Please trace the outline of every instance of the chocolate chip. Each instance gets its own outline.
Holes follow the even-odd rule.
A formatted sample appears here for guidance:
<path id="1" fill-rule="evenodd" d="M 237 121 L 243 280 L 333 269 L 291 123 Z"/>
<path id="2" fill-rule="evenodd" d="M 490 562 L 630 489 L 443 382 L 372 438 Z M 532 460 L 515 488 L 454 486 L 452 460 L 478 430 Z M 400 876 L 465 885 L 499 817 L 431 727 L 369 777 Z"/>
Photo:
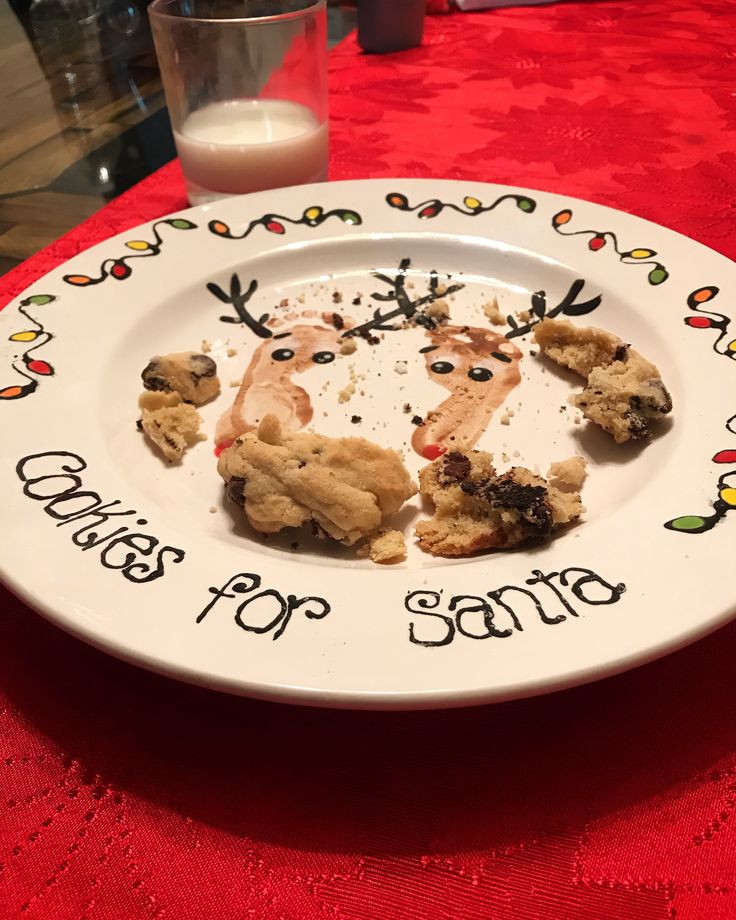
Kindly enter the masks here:
<path id="1" fill-rule="evenodd" d="M 333 325 L 336 330 L 342 330 L 345 326 L 343 317 L 336 313 L 333 313 L 331 320 Z"/>
<path id="2" fill-rule="evenodd" d="M 416 415 L 414 415 L 411 420 L 412 424 L 418 426 L 423 424 L 423 420 L 420 416 Z"/>
<path id="3" fill-rule="evenodd" d="M 442 482 L 461 482 L 467 479 L 471 470 L 471 463 L 469 458 L 456 450 L 445 455 L 442 466 L 441 475 Z"/>
<path id="4" fill-rule="evenodd" d="M 171 387 L 169 382 L 164 378 L 156 374 L 157 362 L 154 360 L 148 364 L 142 373 L 142 377 L 144 388 L 150 391 L 171 392 Z"/>
<path id="5" fill-rule="evenodd" d="M 668 391 L 661 380 L 654 379 L 647 382 L 652 391 L 648 396 L 643 396 L 635 395 L 630 398 L 629 403 L 631 408 L 635 411 L 640 411 L 651 416 L 657 414 L 666 414 L 670 412 L 672 408 L 672 400 Z"/>
<path id="6" fill-rule="evenodd" d="M 215 376 L 217 369 L 215 361 L 207 355 L 201 354 L 196 354 L 191 357 L 191 362 L 192 368 L 191 373 L 196 383 L 198 378 L 210 378 Z"/>
<path id="7" fill-rule="evenodd" d="M 351 418 L 351 423 L 355 424 L 359 424 L 362 420 L 362 417 L 357 415 L 352 415 Z"/>
<path id="8" fill-rule="evenodd" d="M 137 430 L 141 431 L 143 430 L 143 426 L 141 418 L 136 421 L 136 426 Z"/>
<path id="9" fill-rule="evenodd" d="M 647 419 L 642 413 L 635 411 L 630 411 L 625 414 L 626 421 L 630 435 L 633 440 L 642 440 L 648 437 L 650 433 L 650 429 Z"/>
<path id="10" fill-rule="evenodd" d="M 225 484 L 225 490 L 228 498 L 236 504 L 242 507 L 244 505 L 246 485 L 246 480 L 242 478 L 234 477 Z"/>
<path id="11" fill-rule="evenodd" d="M 361 305 L 362 302 L 360 294 L 352 300 L 352 305 L 357 306 Z"/>
<path id="12" fill-rule="evenodd" d="M 619 361 L 623 362 L 627 360 L 630 345 L 624 344 L 620 344 L 615 350 L 612 357 L 612 362 Z"/>
<path id="13" fill-rule="evenodd" d="M 484 485 L 483 496 L 494 509 L 516 511 L 538 536 L 546 536 L 552 532 L 552 511 L 547 498 L 547 489 L 543 486 L 536 486 L 518 483 L 508 474 L 490 481 Z"/>

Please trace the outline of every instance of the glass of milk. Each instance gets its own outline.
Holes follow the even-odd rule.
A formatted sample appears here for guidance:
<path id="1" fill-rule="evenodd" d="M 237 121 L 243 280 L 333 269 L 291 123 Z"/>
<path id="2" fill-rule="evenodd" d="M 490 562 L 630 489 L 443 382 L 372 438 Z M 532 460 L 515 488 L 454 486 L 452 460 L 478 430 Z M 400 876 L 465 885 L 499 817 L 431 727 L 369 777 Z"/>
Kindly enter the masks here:
<path id="1" fill-rule="evenodd" d="M 197 205 L 230 195 L 327 180 L 328 146 L 326 55 L 327 47 L 325 0 L 155 0 L 148 9 L 174 135 L 191 205 Z"/>

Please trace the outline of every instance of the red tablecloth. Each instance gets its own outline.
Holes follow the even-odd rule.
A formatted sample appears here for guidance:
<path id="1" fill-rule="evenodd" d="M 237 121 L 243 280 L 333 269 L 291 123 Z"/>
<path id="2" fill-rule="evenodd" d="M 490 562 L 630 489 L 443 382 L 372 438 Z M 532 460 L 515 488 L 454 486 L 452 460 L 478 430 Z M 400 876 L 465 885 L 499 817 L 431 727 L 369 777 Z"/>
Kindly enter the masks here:
<path id="1" fill-rule="evenodd" d="M 466 711 L 412 714 L 328 713 L 233 699 L 170 682 L 116 662 L 63 635 L 5 594 L 0 594 L 0 917 L 87 920 L 162 918 L 177 920 L 471 920 L 725 920 L 736 917 L 736 624 L 668 659 L 603 683 L 535 700 Z M 428 175 L 506 182 L 586 197 L 657 220 L 733 256 L 736 252 L 734 181 L 736 170 L 736 8 L 731 0 L 630 0 L 524 8 L 428 20 L 424 47 L 391 57 L 363 57 L 350 39 L 332 53 L 333 177 Z M 5 299 L 72 254 L 112 233 L 184 205 L 178 166 L 170 165 L 1 281 Z"/>

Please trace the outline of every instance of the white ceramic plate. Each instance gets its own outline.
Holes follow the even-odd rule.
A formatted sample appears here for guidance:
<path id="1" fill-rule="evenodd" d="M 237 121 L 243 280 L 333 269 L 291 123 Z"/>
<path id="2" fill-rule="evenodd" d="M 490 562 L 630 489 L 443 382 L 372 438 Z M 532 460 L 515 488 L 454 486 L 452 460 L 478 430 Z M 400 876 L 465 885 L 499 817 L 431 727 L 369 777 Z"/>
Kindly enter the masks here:
<path id="1" fill-rule="evenodd" d="M 0 483 L 3 495 L 0 564 L 3 580 L 24 600 L 67 631 L 117 656 L 181 679 L 241 694 L 328 706 L 388 708 L 437 707 L 503 700 L 569 686 L 629 668 L 689 642 L 733 617 L 736 598 L 731 566 L 736 532 L 736 400 L 735 268 L 728 260 L 674 232 L 600 206 L 545 193 L 468 182 L 395 180 L 336 183 L 268 192 L 190 210 L 105 241 L 46 276 L 0 314 Z M 299 344 L 298 326 L 330 327 L 321 314 L 338 312 L 347 324 L 378 323 L 398 305 L 437 295 L 432 284 L 462 285 L 449 299 L 452 325 L 505 335 L 522 350 L 522 381 L 491 419 L 477 445 L 493 452 L 500 468 L 521 462 L 544 473 L 550 461 L 581 452 L 589 461 L 584 520 L 544 546 L 450 561 L 423 554 L 411 537 L 413 521 L 425 513 L 417 497 L 398 517 L 412 544 L 406 563 L 381 568 L 345 549 L 292 534 L 265 540 L 251 532 L 225 500 L 213 457 L 215 420 L 230 406 L 254 350 Z M 279 380 L 303 388 L 313 408 L 312 427 L 327 435 L 359 435 L 403 450 L 413 474 L 426 462 L 411 447 L 420 417 L 471 385 L 480 393 L 495 359 L 465 360 L 458 332 L 433 352 L 420 351 L 437 340 L 422 326 L 384 332 L 375 347 L 361 339 L 354 355 L 311 359 Z M 504 327 L 492 327 L 482 308 L 494 295 L 511 320 L 534 304 L 553 315 L 586 311 L 572 321 L 598 325 L 619 334 L 660 367 L 676 407 L 649 444 L 619 446 L 562 406 L 578 384 L 537 357 L 523 327 L 537 321 L 537 313 Z M 179 467 L 168 467 L 150 450 L 135 425 L 141 370 L 153 354 L 195 349 L 210 341 L 224 386 L 220 398 L 202 409 L 210 439 L 191 450 Z M 356 393 L 343 403 L 337 393 L 350 383 L 352 369 Z M 437 359 L 453 366 L 445 375 L 427 368 Z"/>

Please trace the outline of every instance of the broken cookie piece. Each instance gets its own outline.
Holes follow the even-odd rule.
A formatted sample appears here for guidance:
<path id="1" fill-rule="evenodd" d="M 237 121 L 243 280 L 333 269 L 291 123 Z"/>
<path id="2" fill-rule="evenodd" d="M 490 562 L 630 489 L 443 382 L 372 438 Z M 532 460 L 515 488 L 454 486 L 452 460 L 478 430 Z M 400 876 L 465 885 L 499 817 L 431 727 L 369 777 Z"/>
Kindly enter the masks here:
<path id="1" fill-rule="evenodd" d="M 595 367 L 609 364 L 613 361 L 617 349 L 624 344 L 618 337 L 604 330 L 594 327 L 577 327 L 567 320 L 547 319 L 534 326 L 533 339 L 540 345 L 542 352 L 558 364 L 568 368 L 586 378 Z"/>
<path id="2" fill-rule="evenodd" d="M 534 338 L 545 354 L 557 363 L 569 368 L 587 379 L 587 384 L 582 393 L 572 396 L 569 402 L 582 410 L 583 415 L 609 432 L 618 444 L 632 439 L 641 440 L 651 436 L 650 420 L 672 411 L 672 400 L 657 368 L 632 348 L 610 333 L 595 327 L 576 327 L 567 320 L 545 319 L 534 328 Z"/>
<path id="3" fill-rule="evenodd" d="M 368 557 L 376 564 L 392 564 L 402 561 L 406 556 L 406 545 L 404 536 L 399 530 L 379 530 L 367 543 L 358 550 L 358 557 Z"/>
<path id="4" fill-rule="evenodd" d="M 214 360 L 206 354 L 194 352 L 182 352 L 159 356 L 154 356 L 142 372 L 143 385 L 148 391 L 169 393 L 176 392 L 180 393 L 183 401 L 199 406 L 213 398 L 220 392 L 220 382 L 217 376 L 217 368 Z"/>
<path id="5" fill-rule="evenodd" d="M 242 507 L 251 526 L 261 533 L 274 533 L 288 527 L 299 527 L 310 522 L 318 533 L 328 536 L 349 546 L 374 533 L 380 526 L 384 517 L 397 511 L 418 490 L 396 451 L 384 448 L 362 438 L 332 438 L 309 432 L 284 433 L 276 416 L 268 414 L 261 422 L 257 430 L 243 435 L 221 453 L 217 470 L 224 481 L 227 495 Z"/>
<path id="6" fill-rule="evenodd" d="M 138 423 L 139 427 L 170 463 L 178 463 L 186 449 L 195 443 L 206 438 L 199 430 L 202 419 L 194 407 L 183 402 L 181 395 L 177 392 L 170 393 L 160 392 L 144 392 L 139 399 L 139 405 L 142 411 L 142 416 Z"/>
<path id="7" fill-rule="evenodd" d="M 557 488 L 564 491 L 569 490 L 580 491 L 587 475 L 586 461 L 582 456 L 576 455 L 565 460 L 552 463 L 547 473 L 548 482 Z"/>
<path id="8" fill-rule="evenodd" d="M 564 492 L 524 467 L 514 467 L 499 476 L 493 467 L 491 454 L 482 451 L 450 452 L 422 469 L 419 474 L 421 494 L 431 500 L 436 508 L 433 518 L 417 523 L 415 531 L 422 549 L 439 556 L 461 556 L 489 549 L 509 549 L 527 543 L 546 539 L 558 528 L 577 519 L 584 510 L 578 491 Z"/>

